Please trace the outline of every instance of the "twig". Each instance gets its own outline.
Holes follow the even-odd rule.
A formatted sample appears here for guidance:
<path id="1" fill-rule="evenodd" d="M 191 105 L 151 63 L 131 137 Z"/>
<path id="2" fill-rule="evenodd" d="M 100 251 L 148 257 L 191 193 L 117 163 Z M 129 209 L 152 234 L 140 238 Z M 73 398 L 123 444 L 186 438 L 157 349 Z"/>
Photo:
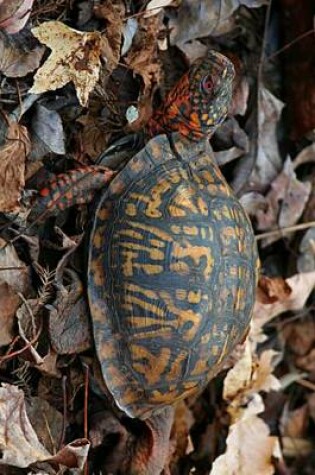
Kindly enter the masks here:
<path id="1" fill-rule="evenodd" d="M 84 365 L 85 372 L 84 389 L 84 438 L 88 439 L 88 399 L 89 379 L 89 367 L 86 365 Z M 84 468 L 84 475 L 88 475 L 88 464 L 87 460 L 86 460 Z"/>
<path id="2" fill-rule="evenodd" d="M 311 29 L 298 36 L 293 40 L 269 56 L 265 58 L 264 57 L 264 62 L 266 62 L 272 59 L 288 49 L 296 43 L 313 33 L 314 35 L 315 33 L 315 29 Z"/>
<path id="3" fill-rule="evenodd" d="M 282 237 L 283 234 L 288 234 L 297 231 L 299 231 L 310 228 L 315 227 L 315 221 L 311 221 L 309 222 L 303 223 L 287 227 L 280 228 L 276 230 L 271 231 L 259 234 L 256 235 L 255 238 L 257 241 L 265 238 L 274 237 Z"/>

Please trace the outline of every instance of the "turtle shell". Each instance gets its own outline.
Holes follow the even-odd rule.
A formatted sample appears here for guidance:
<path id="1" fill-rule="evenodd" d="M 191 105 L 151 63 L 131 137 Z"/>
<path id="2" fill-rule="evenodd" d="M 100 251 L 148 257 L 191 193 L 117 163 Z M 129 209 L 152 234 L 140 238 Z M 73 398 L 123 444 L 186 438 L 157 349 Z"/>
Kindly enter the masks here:
<path id="1" fill-rule="evenodd" d="M 251 224 L 239 201 L 235 198 L 212 157 L 210 146 L 203 142 L 192 143 L 174 133 L 170 138 L 163 134 L 150 140 L 144 149 L 134 156 L 110 185 L 101 198 L 96 210 L 89 251 L 88 292 L 96 349 L 104 380 L 118 407 L 131 417 L 146 418 L 156 411 L 198 391 L 219 371 L 225 358 L 247 333 L 253 307 L 257 270 L 257 252 Z"/>

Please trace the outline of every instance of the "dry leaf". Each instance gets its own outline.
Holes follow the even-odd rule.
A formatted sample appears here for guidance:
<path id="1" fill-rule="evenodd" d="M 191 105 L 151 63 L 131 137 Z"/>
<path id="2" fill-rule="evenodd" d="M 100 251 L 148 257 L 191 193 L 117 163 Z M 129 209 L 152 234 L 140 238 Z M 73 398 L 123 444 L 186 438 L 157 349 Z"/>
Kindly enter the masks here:
<path id="1" fill-rule="evenodd" d="M 279 153 L 276 129 L 284 104 L 272 94 L 269 90 L 262 88 L 259 92 L 259 104 L 258 127 L 258 145 L 257 158 L 251 179 L 258 187 L 269 186 L 271 181 L 277 176 L 282 166 L 282 160 Z"/>
<path id="2" fill-rule="evenodd" d="M 0 58 L 0 70 L 6 77 L 23 77 L 38 68 L 44 52 L 44 47 L 39 46 L 30 51 L 23 50 L 17 46 L 12 38 L 7 38 L 4 34 L 0 32 L 0 49 L 1 53 Z"/>
<path id="3" fill-rule="evenodd" d="M 275 473 L 275 469 L 272 460 L 274 457 L 281 458 L 278 439 L 275 437 L 270 436 L 268 427 L 265 422 L 255 415 L 251 415 L 238 421 L 230 427 L 229 434 L 227 438 L 227 448 L 226 453 L 217 458 L 210 473 L 212 475 L 271 475 Z"/>
<path id="4" fill-rule="evenodd" d="M 272 350 L 267 350 L 262 353 L 258 359 L 254 354 L 255 345 L 251 345 L 249 338 L 247 340 L 244 354 L 238 362 L 228 373 L 224 382 L 224 391 L 223 396 L 225 400 L 230 401 L 229 412 L 234 421 L 240 418 L 245 404 L 250 400 L 253 394 L 261 391 L 280 390 L 280 382 L 272 373 L 274 369 L 273 359 L 277 353 Z"/>
<path id="5" fill-rule="evenodd" d="M 205 37 L 210 35 L 214 36 L 223 34 L 232 30 L 235 25 L 233 14 L 242 4 L 252 8 L 258 7 L 268 3 L 268 0 L 210 0 L 185 0 L 181 0 L 179 7 L 168 13 L 170 20 L 169 25 L 171 33 L 170 37 L 172 44 L 178 44 L 187 42 L 197 38 Z"/>
<path id="6" fill-rule="evenodd" d="M 20 304 L 20 298 L 14 290 L 5 282 L 0 280 L 0 347 L 7 345 L 11 342 L 14 334 L 13 329 L 15 324 L 14 317 L 17 310 Z M 0 278 L 1 276 L 1 267 L 0 269 Z"/>
<path id="7" fill-rule="evenodd" d="M 50 457 L 49 453 L 39 441 L 37 435 L 34 430 L 28 419 L 25 407 L 24 398 L 24 393 L 16 387 L 8 384 L 3 384 L 0 388 L 0 446 L 1 452 L 0 465 L 6 464 L 21 467 L 26 467 L 36 461 L 46 459 Z"/>
<path id="8" fill-rule="evenodd" d="M 152 88 L 153 84 L 158 83 L 160 72 L 160 65 L 157 60 L 157 36 L 162 24 L 160 16 L 154 16 L 154 17 L 143 19 L 145 18 L 139 18 L 139 27 L 134 39 L 133 44 L 125 60 L 128 65 L 134 72 L 142 77 L 144 84 L 144 95 Z"/>
<path id="9" fill-rule="evenodd" d="M 258 229 L 263 230 L 293 226 L 300 219 L 310 195 L 311 189 L 311 183 L 307 182 L 302 182 L 297 179 L 291 160 L 288 158 L 285 163 L 281 172 L 271 184 L 271 188 L 266 197 L 266 201 L 268 205 L 266 211 L 258 210 L 256 216 Z M 269 244 L 281 238 L 281 234 L 264 240 L 264 245 Z"/>
<path id="10" fill-rule="evenodd" d="M 297 274 L 285 280 L 292 292 L 286 297 L 281 298 L 273 303 L 265 304 L 256 300 L 254 308 L 254 317 L 253 321 L 255 329 L 261 328 L 263 325 L 282 313 L 288 311 L 294 311 L 301 310 L 304 306 L 311 292 L 315 286 L 315 271 L 313 272 Z"/>
<path id="11" fill-rule="evenodd" d="M 101 36 L 99 32 L 83 32 L 75 30 L 58 21 L 43 22 L 39 27 L 32 28 L 32 32 L 38 40 L 49 47 L 52 51 L 49 57 L 43 65 L 37 72 L 34 77 L 34 83 L 29 93 L 40 93 L 59 88 L 64 86 L 71 81 L 74 83 L 79 101 L 82 106 L 86 106 L 88 102 L 89 94 L 93 89 L 99 79 L 101 43 Z"/>
<path id="12" fill-rule="evenodd" d="M 150 0 L 146 7 L 146 12 L 145 17 L 158 14 L 163 8 L 164 7 L 166 7 L 172 4 L 174 0 Z"/>
<path id="13" fill-rule="evenodd" d="M 85 462 L 89 448 L 89 442 L 85 439 L 79 439 L 72 442 L 60 450 L 56 455 L 52 456 L 39 441 L 37 435 L 32 426 L 28 418 L 25 406 L 23 391 L 14 386 L 7 384 L 3 384 L 0 388 L 0 448 L 1 452 L 0 465 L 12 465 L 18 467 L 25 468 L 32 464 L 45 461 L 49 462 L 53 462 L 64 465 L 70 468 L 82 468 Z"/>
<path id="14" fill-rule="evenodd" d="M 292 438 L 303 438 L 306 434 L 307 427 L 308 423 L 309 413 L 308 405 L 306 404 L 292 411 L 289 410 L 288 404 L 285 404 L 283 412 L 281 418 L 280 428 L 282 436 L 286 436 Z"/>
<path id="15" fill-rule="evenodd" d="M 299 272 L 310 272 L 315 270 L 315 227 L 308 229 L 303 238 L 300 244 L 299 249 L 299 256 L 297 260 L 297 268 Z"/>
<path id="16" fill-rule="evenodd" d="M 0 29 L 4 29 L 8 34 L 14 34 L 20 31 L 24 27 L 28 20 L 32 9 L 33 1 L 35 0 L 5 0 L 0 2 Z"/>
<path id="17" fill-rule="evenodd" d="M 287 299 L 292 291 L 291 287 L 287 283 L 282 277 L 276 277 L 270 278 L 263 275 L 259 278 L 256 298 L 258 302 L 265 304 L 270 304 L 280 300 Z"/>
<path id="18" fill-rule="evenodd" d="M 304 148 L 295 158 L 293 162 L 293 165 L 294 169 L 295 169 L 302 164 L 315 162 L 315 143 L 312 143 L 312 144 Z"/>
<path id="19" fill-rule="evenodd" d="M 19 292 L 26 295 L 29 291 L 31 283 L 30 280 L 30 269 L 24 262 L 20 260 L 15 249 L 13 245 L 7 242 L 0 238 L 0 280 L 7 283 L 15 292 Z"/>
<path id="20" fill-rule="evenodd" d="M 18 211 L 20 206 L 19 203 L 20 195 L 25 183 L 24 175 L 25 171 L 25 159 L 30 151 L 30 141 L 28 135 L 27 129 L 17 123 L 12 121 L 9 124 L 4 145 L 0 147 L 0 212 L 14 212 Z"/>
<path id="21" fill-rule="evenodd" d="M 109 2 L 104 2 L 94 6 L 94 12 L 97 17 L 106 20 L 106 26 L 105 31 L 102 35 L 101 48 L 101 53 L 106 62 L 106 70 L 108 75 L 115 69 L 119 61 L 122 39 L 123 24 L 125 16 L 125 6 L 123 0 L 112 0 Z"/>

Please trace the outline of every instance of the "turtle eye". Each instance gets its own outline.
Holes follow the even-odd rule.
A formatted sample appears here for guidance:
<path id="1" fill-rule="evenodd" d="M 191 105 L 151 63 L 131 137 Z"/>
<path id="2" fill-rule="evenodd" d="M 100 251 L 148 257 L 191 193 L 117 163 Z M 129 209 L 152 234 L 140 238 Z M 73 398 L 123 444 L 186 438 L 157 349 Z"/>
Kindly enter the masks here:
<path id="1" fill-rule="evenodd" d="M 212 92 L 214 88 L 214 83 L 212 79 L 209 75 L 207 75 L 202 79 L 201 84 L 202 91 L 208 94 Z"/>

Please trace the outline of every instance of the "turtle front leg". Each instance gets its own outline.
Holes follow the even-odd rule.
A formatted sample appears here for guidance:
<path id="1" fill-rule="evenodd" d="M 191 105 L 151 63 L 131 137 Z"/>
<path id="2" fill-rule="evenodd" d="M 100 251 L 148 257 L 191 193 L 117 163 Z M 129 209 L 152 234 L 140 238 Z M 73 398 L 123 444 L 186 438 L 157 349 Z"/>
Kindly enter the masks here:
<path id="1" fill-rule="evenodd" d="M 130 475 L 160 475 L 165 467 L 169 455 L 170 435 L 174 417 L 174 407 L 168 407 L 157 414 L 144 421 L 146 425 L 146 429 L 144 433 L 139 439 L 136 445 L 134 454 L 131 462 Z"/>
<path id="2" fill-rule="evenodd" d="M 115 175 L 116 172 L 106 167 L 93 165 L 81 167 L 63 174 L 59 174 L 54 180 L 49 182 L 39 193 L 39 196 L 34 205 L 29 216 L 29 221 L 33 223 L 35 221 L 42 221 L 48 217 L 56 215 L 60 211 L 77 204 L 87 204 L 93 199 L 95 192 L 99 190 L 109 183 Z"/>

